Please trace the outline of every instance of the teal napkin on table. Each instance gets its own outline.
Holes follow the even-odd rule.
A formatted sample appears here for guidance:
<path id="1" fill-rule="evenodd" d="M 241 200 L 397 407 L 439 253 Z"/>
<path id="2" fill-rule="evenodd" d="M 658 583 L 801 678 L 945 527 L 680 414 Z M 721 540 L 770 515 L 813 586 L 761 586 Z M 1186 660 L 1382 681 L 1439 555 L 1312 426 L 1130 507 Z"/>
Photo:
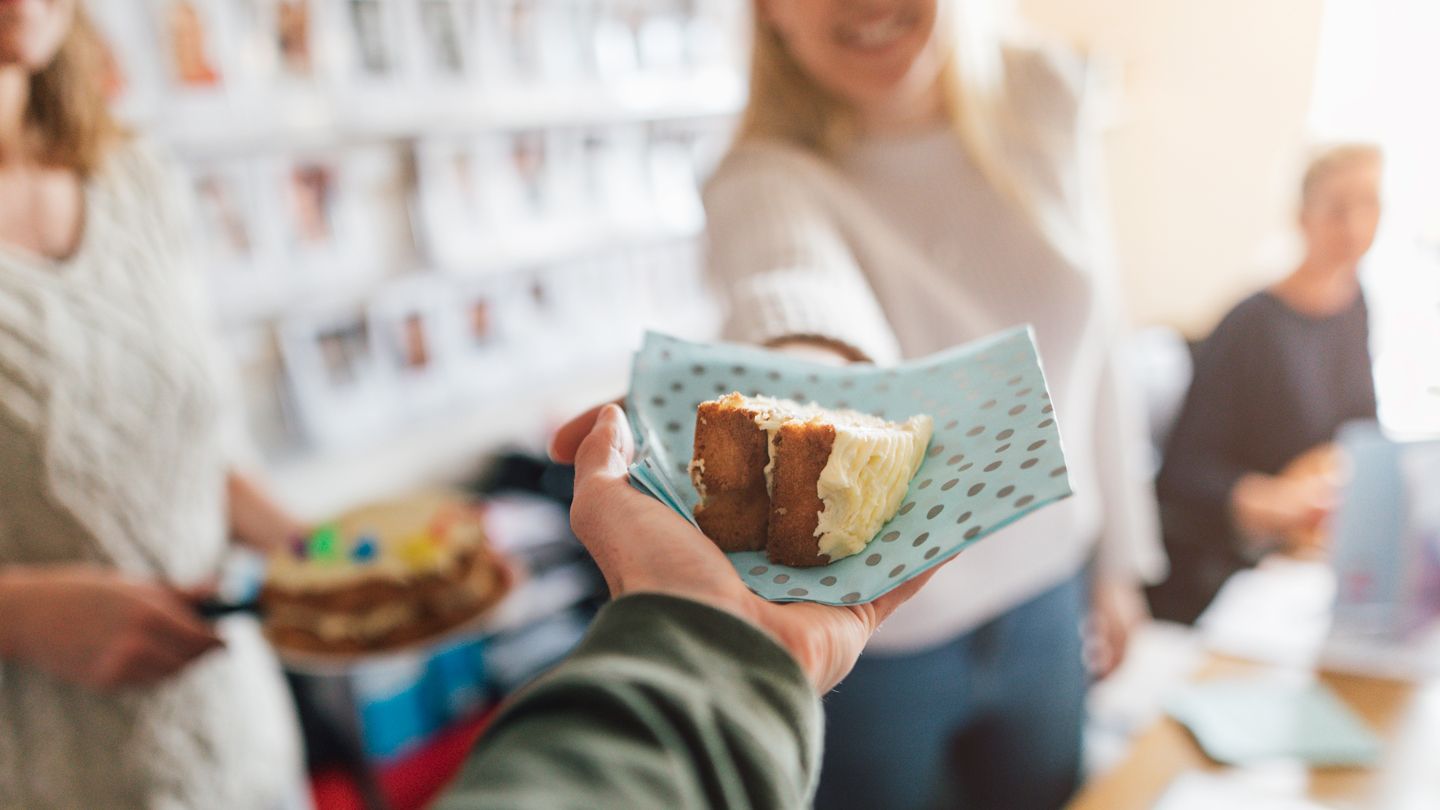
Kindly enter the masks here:
<path id="1" fill-rule="evenodd" d="M 816 402 L 825 407 L 853 409 L 897 421 L 922 413 L 934 418 L 934 433 L 921 469 L 913 479 L 899 512 L 861 553 L 821 567 L 800 568 L 771 564 L 760 551 L 729 554 L 732 563 L 751 590 L 774 601 L 804 600 L 836 605 L 868 602 L 1029 513 L 1072 494 L 1061 443 L 1043 372 L 1029 327 L 1022 327 L 888 369 L 867 365 L 825 366 L 749 346 L 694 343 L 650 332 L 635 357 L 627 407 L 637 441 L 637 459 L 631 469 L 632 482 L 692 522 L 697 495 L 689 478 L 696 410 L 702 402 L 733 391 Z"/>
<path id="2" fill-rule="evenodd" d="M 1236 765 L 1249 764 L 1268 759 L 1297 758 L 1316 766 L 1364 765 L 1373 762 L 1380 754 L 1381 742 L 1326 686 L 1316 683 L 1297 684 L 1262 678 L 1234 678 L 1189 684 L 1166 704 L 1166 711 L 1190 730 L 1205 753 L 1219 762 Z"/>

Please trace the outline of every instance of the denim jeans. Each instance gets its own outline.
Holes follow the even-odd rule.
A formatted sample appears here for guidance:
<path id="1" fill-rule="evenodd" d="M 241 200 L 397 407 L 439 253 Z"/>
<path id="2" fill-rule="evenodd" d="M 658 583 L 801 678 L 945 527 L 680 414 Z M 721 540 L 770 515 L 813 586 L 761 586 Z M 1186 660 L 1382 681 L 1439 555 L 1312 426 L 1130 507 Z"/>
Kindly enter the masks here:
<path id="1" fill-rule="evenodd" d="M 826 732 L 823 768 L 815 807 L 819 810 L 927 810 L 939 807 L 973 810 L 1044 810 L 1061 807 L 1078 785 L 1086 680 L 1082 656 L 1081 622 L 1086 588 L 1083 572 L 989 622 L 941 646 L 908 655 L 863 655 L 851 675 L 825 699 Z"/>

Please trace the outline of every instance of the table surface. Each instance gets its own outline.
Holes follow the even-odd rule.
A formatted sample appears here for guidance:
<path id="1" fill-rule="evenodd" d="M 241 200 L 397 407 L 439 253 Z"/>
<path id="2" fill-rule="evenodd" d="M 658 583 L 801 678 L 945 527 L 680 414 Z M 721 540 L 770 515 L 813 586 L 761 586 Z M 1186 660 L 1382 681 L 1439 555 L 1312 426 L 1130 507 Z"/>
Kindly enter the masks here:
<path id="1" fill-rule="evenodd" d="M 1417 683 L 1321 672 L 1319 677 L 1385 741 L 1381 761 L 1372 768 L 1309 769 L 1302 797 L 1336 810 L 1408 810 L 1412 808 L 1440 808 L 1440 682 Z M 1152 807 L 1175 778 L 1190 771 L 1224 772 L 1227 768 L 1206 758 L 1183 726 L 1166 716 L 1138 735 L 1129 756 L 1117 767 L 1091 780 L 1070 805 L 1070 810 L 1138 810 Z M 1196 680 L 1267 672 L 1274 667 L 1213 655 L 1196 675 Z"/>

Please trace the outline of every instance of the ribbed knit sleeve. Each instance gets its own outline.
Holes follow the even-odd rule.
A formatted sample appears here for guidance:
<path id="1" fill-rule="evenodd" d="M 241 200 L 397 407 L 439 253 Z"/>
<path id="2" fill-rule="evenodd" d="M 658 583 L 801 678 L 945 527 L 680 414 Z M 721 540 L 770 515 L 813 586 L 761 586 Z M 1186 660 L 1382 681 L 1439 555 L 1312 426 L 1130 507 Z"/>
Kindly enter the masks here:
<path id="1" fill-rule="evenodd" d="M 723 335 L 728 340 L 762 344 L 786 337 L 805 336 L 822 338 L 848 346 L 876 363 L 891 363 L 900 357 L 896 338 L 839 225 L 829 213 L 822 198 L 824 183 L 814 159 L 777 144 L 758 144 L 739 147 L 725 161 L 707 185 L 704 196 L 708 225 L 707 273 L 725 303 Z"/>
<path id="2" fill-rule="evenodd" d="M 499 808 L 510 810 L 700 810 L 704 808 L 808 808 L 818 773 L 822 724 L 820 701 L 792 657 L 761 630 L 729 614 L 692 601 L 653 593 L 622 597 L 602 610 L 582 644 L 559 666 L 517 695 L 482 739 L 468 765 L 439 806 L 440 810 Z"/>

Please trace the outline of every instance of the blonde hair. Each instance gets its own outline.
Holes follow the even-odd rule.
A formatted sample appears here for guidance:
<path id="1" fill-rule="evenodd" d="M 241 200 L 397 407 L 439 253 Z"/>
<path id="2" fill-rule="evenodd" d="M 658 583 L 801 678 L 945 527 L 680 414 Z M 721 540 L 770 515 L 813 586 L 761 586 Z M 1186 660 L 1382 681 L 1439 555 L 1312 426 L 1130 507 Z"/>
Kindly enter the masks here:
<path id="1" fill-rule="evenodd" d="M 112 66 L 108 48 L 82 8 L 76 8 L 73 25 L 51 63 L 31 76 L 25 123 L 38 148 L 40 161 L 46 165 L 71 169 L 86 178 L 98 171 L 108 151 L 123 134 L 107 104 L 107 84 Z"/>
<path id="2" fill-rule="evenodd" d="M 944 54 L 939 80 L 946 119 L 985 179 L 1002 194 L 1023 205 L 1025 201 L 1017 181 L 1002 155 L 1002 143 L 1019 135 L 1003 94 L 1004 67 L 997 26 L 979 2 L 958 3 L 941 0 L 936 24 Z M 857 126 L 853 109 L 820 86 L 791 55 L 780 35 L 757 8 L 754 13 L 749 98 L 737 132 L 736 144 L 755 139 L 777 139 L 805 148 L 827 159 L 835 160 L 856 137 Z"/>
<path id="3" fill-rule="evenodd" d="M 1308 163 L 1302 179 L 1300 204 L 1302 209 L 1311 203 L 1319 187 L 1324 181 L 1342 170 L 1363 164 L 1373 165 L 1379 167 L 1383 162 L 1383 153 L 1379 146 L 1370 143 L 1358 142 L 1348 142 L 1329 145 L 1316 150 Z"/>

